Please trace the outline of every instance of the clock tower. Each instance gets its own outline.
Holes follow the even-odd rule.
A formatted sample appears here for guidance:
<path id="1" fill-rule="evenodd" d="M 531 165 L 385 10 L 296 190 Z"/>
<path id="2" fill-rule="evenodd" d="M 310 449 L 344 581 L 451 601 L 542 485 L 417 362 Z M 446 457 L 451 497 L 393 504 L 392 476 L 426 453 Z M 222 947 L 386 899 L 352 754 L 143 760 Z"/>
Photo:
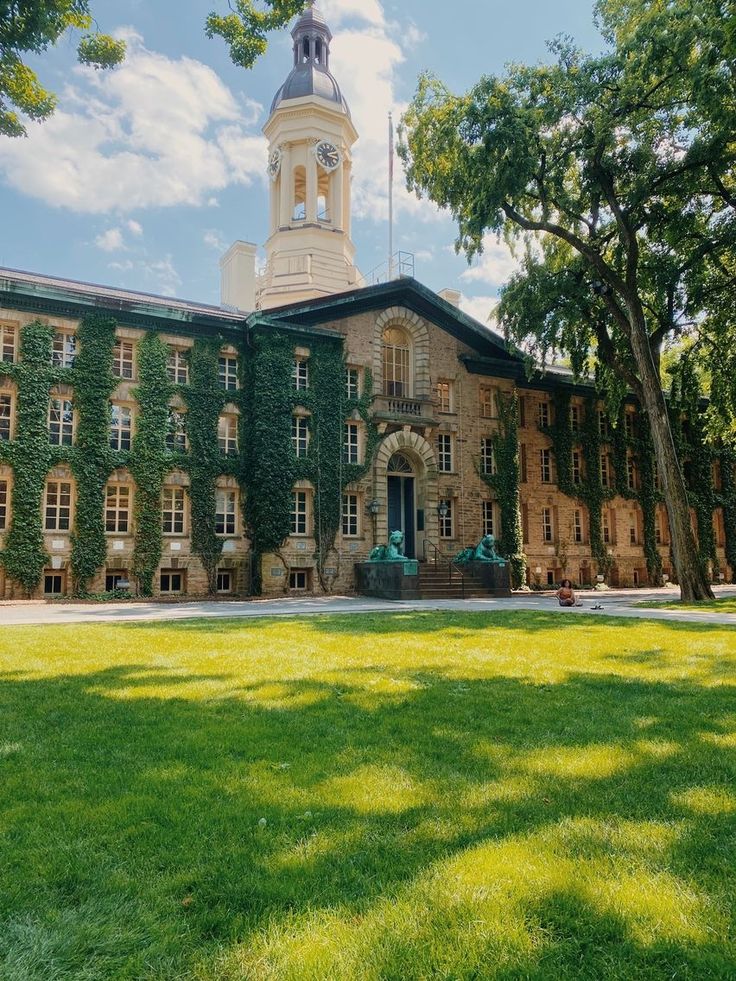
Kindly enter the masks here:
<path id="1" fill-rule="evenodd" d="M 320 12 L 310 5 L 293 27 L 293 68 L 274 98 L 264 132 L 268 140 L 268 173 L 270 181 L 270 233 L 266 245 L 267 267 L 259 282 L 257 305 L 262 309 L 346 291 L 360 284 L 360 276 L 354 264 L 354 248 L 350 236 L 350 195 L 351 149 L 357 138 L 346 102 L 329 68 L 331 33 Z"/>

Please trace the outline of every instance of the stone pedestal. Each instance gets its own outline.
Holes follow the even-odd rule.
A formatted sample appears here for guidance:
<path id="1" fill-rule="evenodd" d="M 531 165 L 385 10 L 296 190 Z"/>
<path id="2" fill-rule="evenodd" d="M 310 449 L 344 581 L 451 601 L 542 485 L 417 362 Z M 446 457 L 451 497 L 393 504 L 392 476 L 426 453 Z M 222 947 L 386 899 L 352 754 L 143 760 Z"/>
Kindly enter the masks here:
<path id="1" fill-rule="evenodd" d="M 406 600 L 420 598 L 418 564 L 416 560 L 407 559 L 403 561 L 360 562 L 354 564 L 356 589 L 359 594 L 376 598 Z"/>
<path id="2" fill-rule="evenodd" d="M 510 566 L 508 562 L 502 566 L 496 563 L 477 560 L 472 560 L 463 566 L 487 591 L 489 595 L 505 597 L 511 595 L 510 582 Z"/>

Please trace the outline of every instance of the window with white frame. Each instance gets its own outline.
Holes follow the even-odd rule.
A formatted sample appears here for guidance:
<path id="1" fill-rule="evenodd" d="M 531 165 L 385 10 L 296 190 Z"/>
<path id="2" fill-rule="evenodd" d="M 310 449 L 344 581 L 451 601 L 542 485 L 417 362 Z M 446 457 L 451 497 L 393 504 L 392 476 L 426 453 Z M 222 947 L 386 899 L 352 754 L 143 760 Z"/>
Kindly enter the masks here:
<path id="1" fill-rule="evenodd" d="M 554 538 L 553 515 L 552 508 L 548 507 L 542 508 L 542 538 L 543 542 L 548 543 L 552 542 Z"/>
<path id="2" fill-rule="evenodd" d="M 183 535 L 185 530 L 185 492 L 183 487 L 164 487 L 162 493 L 162 533 L 166 535 Z"/>
<path id="3" fill-rule="evenodd" d="M 492 475 L 496 473 L 494 441 L 491 437 L 483 437 L 481 440 L 481 452 L 480 457 L 481 473 L 485 475 Z"/>
<path id="4" fill-rule="evenodd" d="M 308 495 L 306 491 L 302 490 L 292 491 L 291 498 L 290 531 L 291 535 L 306 535 L 308 526 Z"/>
<path id="5" fill-rule="evenodd" d="M 630 454 L 627 458 L 627 485 L 630 490 L 634 490 L 637 489 L 638 483 L 638 473 L 636 463 L 633 457 Z"/>
<path id="6" fill-rule="evenodd" d="M 65 573 L 61 572 L 44 573 L 44 596 L 58 596 L 63 595 L 65 583 Z"/>
<path id="7" fill-rule="evenodd" d="M 572 456 L 572 483 L 579 486 L 582 482 L 583 467 L 582 460 L 582 454 L 578 451 L 573 451 Z"/>
<path id="8" fill-rule="evenodd" d="M 359 427 L 357 423 L 347 423 L 344 425 L 343 446 L 343 463 L 354 464 L 359 463 Z"/>
<path id="9" fill-rule="evenodd" d="M 235 535 L 236 527 L 237 491 L 228 489 L 217 488 L 215 498 L 216 507 L 215 510 L 215 531 L 217 535 Z"/>
<path id="10" fill-rule="evenodd" d="M 601 437 L 608 438 L 609 434 L 609 424 L 607 415 L 604 410 L 598 410 L 598 432 Z"/>
<path id="11" fill-rule="evenodd" d="M 609 513 L 608 509 L 604 509 L 602 513 L 602 537 L 604 544 L 612 544 L 612 532 Z"/>
<path id="12" fill-rule="evenodd" d="M 541 481 L 544 483 L 550 483 L 552 480 L 552 474 L 551 451 L 549 448 L 544 448 L 540 450 L 540 469 Z"/>
<path id="13" fill-rule="evenodd" d="M 8 393 L 0 393 L 0 441 L 9 441 L 11 437 L 12 409 L 12 396 Z"/>
<path id="14" fill-rule="evenodd" d="M 226 455 L 236 455 L 238 451 L 238 420 L 236 416 L 232 415 L 221 415 L 218 420 L 218 444 L 220 452 Z"/>
<path id="15" fill-rule="evenodd" d="M 53 335 L 52 346 L 52 366 L 59 368 L 70 368 L 74 365 L 78 351 L 78 344 L 76 335 L 71 332 L 57 330 Z"/>
<path id="16" fill-rule="evenodd" d="M 183 348 L 171 347 L 170 345 L 169 350 L 167 366 L 167 374 L 169 379 L 173 384 L 180 385 L 187 385 L 189 381 L 189 362 L 187 350 Z"/>
<path id="17" fill-rule="evenodd" d="M 600 455 L 600 476 L 602 487 L 609 487 L 611 482 L 611 471 L 609 457 L 608 453 L 606 451 L 602 451 Z"/>
<path id="18" fill-rule="evenodd" d="M 289 586 L 290 590 L 301 591 L 305 591 L 309 589 L 309 576 L 310 570 L 306 569 L 289 569 Z"/>
<path id="19" fill-rule="evenodd" d="M 496 400 L 496 391 L 493 387 L 481 385 L 479 389 L 479 408 L 480 416 L 484 418 L 495 418 L 497 415 Z"/>
<path id="20" fill-rule="evenodd" d="M 122 340 L 118 339 L 113 348 L 113 374 L 117 377 L 124 379 L 133 379 L 134 375 L 134 346 L 132 341 Z"/>
<path id="21" fill-rule="evenodd" d="M 182 594 L 185 590 L 185 572 L 180 570 L 164 570 L 162 569 L 160 573 L 160 592 L 163 594 Z"/>
<path id="22" fill-rule="evenodd" d="M 307 455 L 309 440 L 309 430 L 308 417 L 300 415 L 292 415 L 292 432 L 291 436 L 294 453 L 298 457 L 303 457 Z"/>
<path id="23" fill-rule="evenodd" d="M 538 404 L 538 423 L 540 427 L 548 427 L 550 424 L 550 405 L 548 401 L 543 401 Z"/>
<path id="24" fill-rule="evenodd" d="M 309 377 L 308 360 L 301 358 L 297 358 L 293 360 L 292 375 L 292 381 L 293 387 L 297 390 L 306 390 L 309 386 Z"/>
<path id="25" fill-rule="evenodd" d="M 187 448 L 187 426 L 186 413 L 180 409 L 169 408 L 168 417 L 168 425 L 166 439 L 166 448 L 172 452 L 186 452 Z"/>
<path id="26" fill-rule="evenodd" d="M 450 539 L 454 538 L 454 522 L 453 501 L 450 499 L 441 499 L 439 502 L 439 508 L 438 512 L 439 518 L 439 538 Z"/>
<path id="27" fill-rule="evenodd" d="M 105 592 L 112 592 L 119 589 L 129 590 L 129 578 L 127 570 L 120 569 L 106 572 L 105 581 Z"/>
<path id="28" fill-rule="evenodd" d="M 13 363 L 16 361 L 17 353 L 17 339 L 18 333 L 15 324 L 4 324 L 0 323 L 0 362 Z"/>
<path id="29" fill-rule="evenodd" d="M 106 532 L 110 533 L 125 534 L 129 531 L 130 525 L 132 495 L 130 485 L 108 484 L 106 491 L 105 516 Z"/>
<path id="30" fill-rule="evenodd" d="M 482 502 L 482 532 L 483 536 L 490 535 L 496 536 L 495 510 L 493 501 L 487 500 Z"/>
<path id="31" fill-rule="evenodd" d="M 348 399 L 352 400 L 360 398 L 360 368 L 347 366 L 345 375 L 346 395 Z"/>
<path id="32" fill-rule="evenodd" d="M 217 569 L 216 590 L 218 594 L 227 594 L 232 592 L 233 584 L 232 570 L 221 570 Z"/>
<path id="33" fill-rule="evenodd" d="M 634 517 L 630 521 L 629 531 L 630 545 L 638 545 L 638 526 Z"/>
<path id="34" fill-rule="evenodd" d="M 625 423 L 625 431 L 626 435 L 629 439 L 633 439 L 635 435 L 635 413 L 631 410 L 626 410 L 624 417 Z"/>
<path id="35" fill-rule="evenodd" d="M 71 526 L 71 483 L 66 481 L 47 481 L 45 497 L 44 520 L 44 530 L 49 531 L 69 531 Z"/>
<path id="36" fill-rule="evenodd" d="M 409 338 L 405 331 L 398 327 L 390 327 L 383 331 L 382 344 L 382 354 L 384 395 L 403 397 L 410 395 L 410 354 L 411 350 Z"/>
<path id="37" fill-rule="evenodd" d="M 451 380 L 441 379 L 436 383 L 435 390 L 435 396 L 437 407 L 437 411 L 441 413 L 449 413 L 453 412 L 453 384 Z"/>
<path id="38" fill-rule="evenodd" d="M 584 539 L 583 534 L 583 523 L 582 514 L 580 509 L 575 509 L 573 513 L 573 541 L 578 544 L 582 543 Z"/>
<path id="39" fill-rule="evenodd" d="M 221 388 L 227 391 L 234 391 L 238 389 L 238 361 L 236 356 L 227 354 L 220 354 L 218 362 L 218 383 Z"/>
<path id="40" fill-rule="evenodd" d="M 576 404 L 570 404 L 570 427 L 572 432 L 576 433 L 580 432 L 581 424 L 581 407 Z"/>
<path id="41" fill-rule="evenodd" d="M 342 498 L 342 534 L 346 537 L 356 537 L 359 533 L 359 499 L 357 494 L 344 494 Z"/>
<path id="42" fill-rule="evenodd" d="M 0 531 L 4 531 L 7 527 L 8 509 L 8 502 L 9 498 L 8 491 L 8 480 L 0 480 Z"/>
<path id="43" fill-rule="evenodd" d="M 72 445 L 74 433 L 74 411 L 72 399 L 55 397 L 50 399 L 48 416 L 49 442 L 53 445 Z"/>
<path id="44" fill-rule="evenodd" d="M 127 451 L 131 450 L 132 426 L 132 412 L 131 407 L 110 403 L 110 426 L 109 441 L 111 449 L 121 451 Z"/>
<path id="45" fill-rule="evenodd" d="M 453 439 L 451 434 L 439 434 L 437 438 L 437 450 L 438 470 L 445 473 L 452 472 L 453 468 L 453 458 L 452 445 Z"/>

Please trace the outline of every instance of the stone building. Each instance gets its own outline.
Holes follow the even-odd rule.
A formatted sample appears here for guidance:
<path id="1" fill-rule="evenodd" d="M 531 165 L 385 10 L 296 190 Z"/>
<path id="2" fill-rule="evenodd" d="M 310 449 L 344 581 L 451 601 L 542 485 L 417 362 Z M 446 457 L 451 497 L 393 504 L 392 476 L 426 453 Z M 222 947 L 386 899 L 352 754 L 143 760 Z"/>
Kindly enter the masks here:
<path id="1" fill-rule="evenodd" d="M 266 269 L 256 277 L 254 245 L 237 241 L 221 260 L 222 305 L 217 307 L 0 269 L 0 596 L 60 596 L 75 589 L 102 593 L 126 585 L 164 596 L 352 590 L 355 564 L 398 527 L 405 535 L 406 555 L 442 561 L 491 532 L 531 585 L 550 585 L 565 575 L 582 584 L 604 575 L 613 585 L 643 584 L 671 573 L 667 524 L 645 423 L 633 399 L 611 420 L 592 386 L 578 385 L 561 369 L 528 376 L 524 362 L 501 338 L 460 310 L 455 292 L 434 293 L 408 277 L 366 287 L 355 266 L 350 230 L 351 149 L 357 137 L 347 105 L 329 68 L 330 31 L 318 11 L 311 7 L 295 24 L 292 70 L 274 98 L 265 132 L 269 142 L 270 222 Z M 733 461 L 703 449 L 696 420 L 676 421 L 693 496 L 693 525 L 714 575 L 731 579 L 736 543 Z"/>

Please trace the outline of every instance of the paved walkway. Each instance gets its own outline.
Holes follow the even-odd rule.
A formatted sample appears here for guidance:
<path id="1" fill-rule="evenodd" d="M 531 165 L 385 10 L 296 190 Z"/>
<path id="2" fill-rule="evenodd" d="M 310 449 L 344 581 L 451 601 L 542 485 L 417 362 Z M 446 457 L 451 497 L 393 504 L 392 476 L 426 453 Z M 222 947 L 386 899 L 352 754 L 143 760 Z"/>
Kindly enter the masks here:
<path id="1" fill-rule="evenodd" d="M 180 620 L 196 617 L 213 618 L 330 614 L 448 610 L 476 611 L 492 613 L 501 611 L 530 610 L 565 615 L 599 616 L 604 615 L 661 620 L 736 625 L 736 614 L 705 610 L 664 610 L 639 608 L 634 605 L 646 600 L 664 601 L 677 599 L 680 593 L 674 589 L 649 590 L 639 589 L 582 593 L 582 607 L 564 609 L 559 607 L 552 593 L 521 593 L 508 598 L 396 601 L 344 596 L 264 599 L 226 602 L 187 602 L 176 604 L 143 602 L 85 604 L 36 601 L 0 604 L 0 626 L 93 622 L 97 623 Z M 714 587 L 718 597 L 736 597 L 736 586 Z M 598 602 L 603 606 L 602 612 L 591 609 Z"/>

